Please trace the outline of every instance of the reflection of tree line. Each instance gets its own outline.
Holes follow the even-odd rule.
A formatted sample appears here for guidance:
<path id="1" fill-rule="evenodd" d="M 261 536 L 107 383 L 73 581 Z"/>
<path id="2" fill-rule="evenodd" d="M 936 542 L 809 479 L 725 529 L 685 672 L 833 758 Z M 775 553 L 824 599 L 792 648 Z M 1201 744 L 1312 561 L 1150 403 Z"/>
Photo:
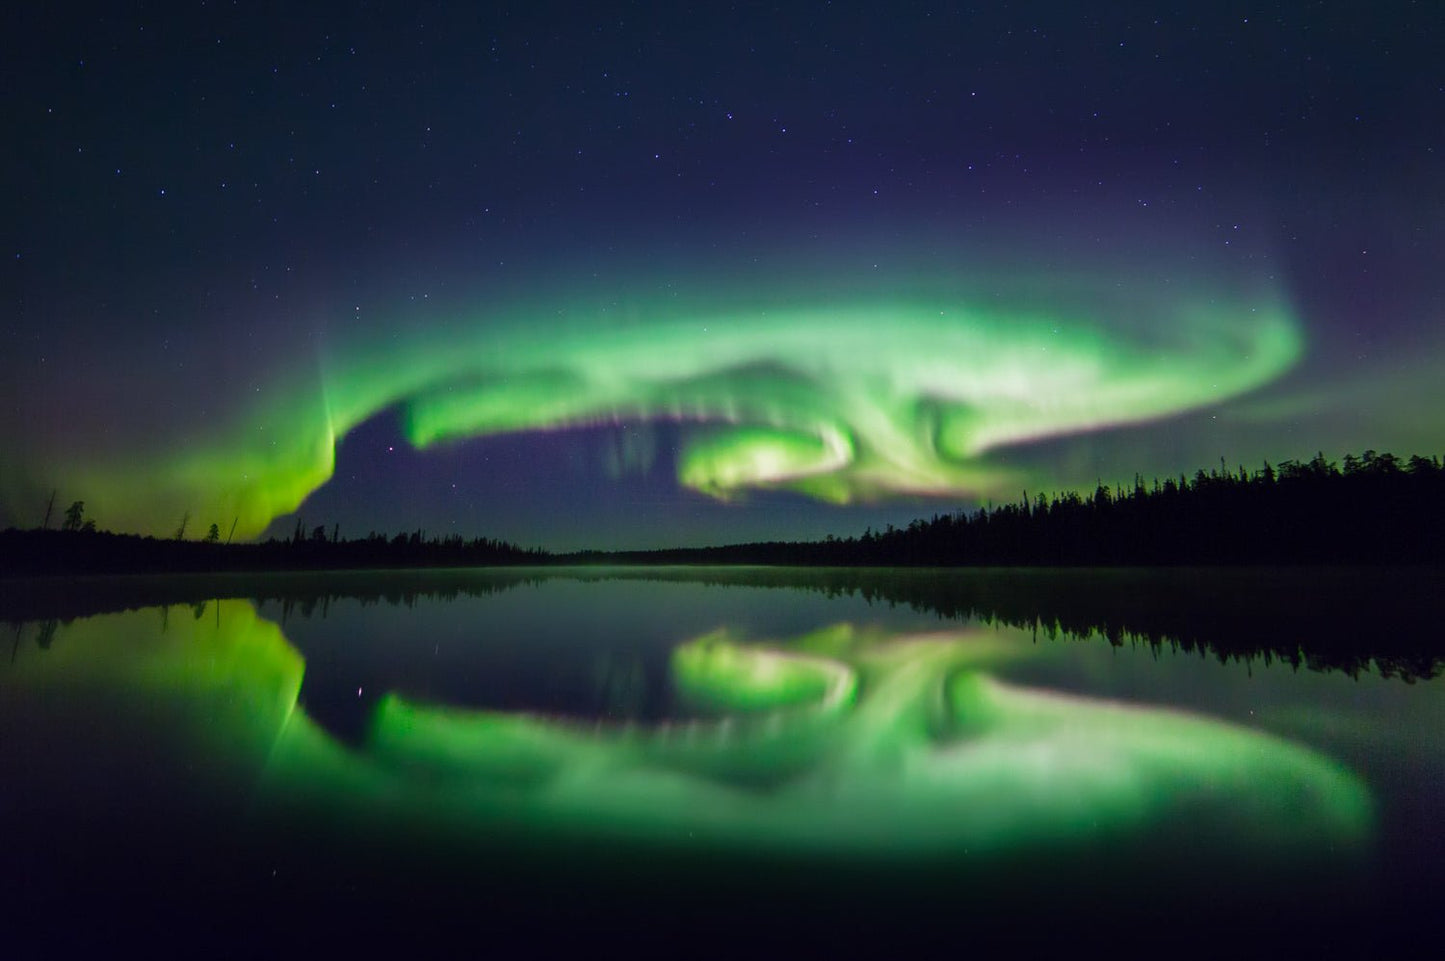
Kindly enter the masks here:
<path id="1" fill-rule="evenodd" d="M 34 641 L 39 650 L 49 650 L 52 646 L 60 627 L 72 623 L 77 617 L 106 612 L 92 611 L 82 615 L 52 616 L 30 620 L 17 616 L 17 612 L 11 611 L 8 618 L 14 636 L 10 659 L 13 664 L 17 656 L 25 629 L 32 624 L 36 627 Z M 182 602 L 182 606 L 189 607 L 194 620 L 200 620 L 210 608 L 214 610 L 218 626 L 220 617 L 220 598 L 209 598 L 196 601 L 190 600 Z M 160 631 L 163 635 L 168 631 L 172 606 L 167 604 L 157 607 L 160 617 Z"/>
<path id="2" fill-rule="evenodd" d="M 1443 667 L 1438 624 L 1440 573 L 1424 567 L 1390 570 L 1346 569 L 970 569 L 966 570 L 760 567 L 666 568 L 588 567 L 552 570 L 378 572 L 136 579 L 118 586 L 112 578 L 93 582 L 110 593 L 95 595 L 66 584 L 50 584 L 17 606 L 8 594 L 0 613 L 14 624 L 17 648 L 23 624 L 38 623 L 42 645 L 53 639 L 58 621 L 111 610 L 188 605 L 199 618 L 212 597 L 245 597 L 280 621 L 328 617 L 332 603 L 343 600 L 400 607 L 488 596 L 557 578 L 587 581 L 642 580 L 807 590 L 838 598 L 856 597 L 871 605 L 902 605 L 940 618 L 1006 625 L 1049 638 L 1106 637 L 1111 644 L 1138 643 L 1230 660 L 1280 662 L 1316 670 L 1374 671 L 1409 681 L 1437 676 Z"/>
<path id="3" fill-rule="evenodd" d="M 51 648 L 61 623 L 59 618 L 49 618 L 34 623 L 37 629 L 34 640 L 39 650 L 47 650 Z M 25 628 L 31 622 L 15 621 L 11 625 L 13 632 L 13 639 L 9 662 L 13 663 L 17 658 Z"/>
<path id="4" fill-rule="evenodd" d="M 1373 667 L 1381 675 L 1410 681 L 1438 676 L 1445 664 L 1437 625 L 1442 577 L 1432 569 L 1373 570 L 1115 569 L 981 569 L 973 570 L 748 567 L 744 568 L 630 570 L 618 576 L 740 586 L 766 586 L 814 591 L 833 598 L 856 597 L 871 605 L 901 605 L 948 620 L 969 620 L 1018 628 L 1042 637 L 1079 639 L 1101 636 L 1117 647 L 1129 642 L 1212 656 L 1220 660 L 1279 662 L 1315 670 L 1341 670 L 1354 676 Z"/>
<path id="5" fill-rule="evenodd" d="M 1226 564 L 1445 563 L 1445 471 L 1439 459 L 1413 456 L 1407 460 L 1367 450 L 1362 456 L 1346 455 L 1343 468 L 1319 455 L 1307 463 L 1287 462 L 1255 471 L 1219 469 L 1147 484 L 1138 476 L 1130 489 L 1099 486 L 1087 497 L 1071 491 L 1049 498 L 1042 494 L 998 507 L 941 515 L 857 537 L 800 543 L 770 542 L 711 548 L 575 555 L 572 560 L 636 563 L 727 563 L 878 566 L 1021 565 L 1025 566 Z"/>
<path id="6" fill-rule="evenodd" d="M 523 584 L 538 585 L 548 578 L 546 574 L 524 574 L 476 579 L 464 574 L 468 579 L 466 583 L 453 583 L 426 588 L 404 587 L 397 584 L 355 587 L 342 591 L 313 589 L 299 593 L 290 591 L 258 595 L 250 597 L 263 612 L 272 604 L 280 606 L 279 619 L 282 625 L 295 616 L 304 619 L 327 618 L 332 601 L 357 601 L 362 607 L 373 606 L 383 603 L 393 607 L 414 608 L 418 602 L 451 602 L 463 598 L 482 598 L 505 592 Z"/>
<path id="7" fill-rule="evenodd" d="M 358 600 L 364 605 L 384 603 L 412 608 L 419 600 L 449 601 L 464 597 L 485 597 L 523 584 L 538 585 L 552 574 L 536 566 L 482 570 L 463 568 L 453 569 L 204 573 L 180 577 L 157 574 L 129 578 L 99 577 L 23 579 L 10 581 L 0 593 L 0 617 L 13 623 L 59 618 L 63 621 L 118 611 L 181 605 L 197 606 L 214 599 L 238 598 L 252 600 L 260 606 L 280 605 L 283 617 L 324 615 L 331 602 L 338 599 Z"/>

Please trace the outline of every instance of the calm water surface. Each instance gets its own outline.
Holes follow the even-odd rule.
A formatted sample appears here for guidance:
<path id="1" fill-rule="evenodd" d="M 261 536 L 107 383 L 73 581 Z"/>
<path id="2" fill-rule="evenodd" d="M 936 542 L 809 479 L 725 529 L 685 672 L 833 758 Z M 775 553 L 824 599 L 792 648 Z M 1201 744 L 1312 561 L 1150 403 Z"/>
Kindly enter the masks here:
<path id="1" fill-rule="evenodd" d="M 1439 575 L 1258 572 L 857 572 L 585 569 L 1 583 L 11 648 L 0 664 L 0 782 L 8 841 L 3 894 L 15 932 L 38 938 L 74 936 L 76 911 L 102 935 L 188 928 L 225 943 L 385 934 L 459 926 L 482 938 L 621 930 L 631 936 L 831 937 L 844 943 L 910 934 L 1078 938 L 1229 929 L 1233 936 L 1319 937 L 1342 910 L 1396 934 L 1437 911 L 1445 848 L 1436 819 L 1445 797 L 1445 707 L 1430 630 Z"/>

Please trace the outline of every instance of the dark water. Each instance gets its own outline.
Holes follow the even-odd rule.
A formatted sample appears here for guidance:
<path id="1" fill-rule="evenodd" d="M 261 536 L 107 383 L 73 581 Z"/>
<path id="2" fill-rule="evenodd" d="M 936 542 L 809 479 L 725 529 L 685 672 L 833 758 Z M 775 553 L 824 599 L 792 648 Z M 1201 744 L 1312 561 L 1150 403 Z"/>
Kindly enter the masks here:
<path id="1" fill-rule="evenodd" d="M 303 951 L 334 945 L 440 947 L 442 933 L 482 946 L 508 940 L 779 946 L 1005 942 L 1118 943 L 1164 950 L 1215 936 L 1239 945 L 1408 941 L 1442 907 L 1445 697 L 1440 686 L 1436 571 L 883 571 L 586 569 L 371 573 L 0 582 L 11 650 L 0 663 L 0 808 L 7 830 L 0 897 L 12 943 L 57 948 L 70 940 L 187 937 L 187 943 Z"/>

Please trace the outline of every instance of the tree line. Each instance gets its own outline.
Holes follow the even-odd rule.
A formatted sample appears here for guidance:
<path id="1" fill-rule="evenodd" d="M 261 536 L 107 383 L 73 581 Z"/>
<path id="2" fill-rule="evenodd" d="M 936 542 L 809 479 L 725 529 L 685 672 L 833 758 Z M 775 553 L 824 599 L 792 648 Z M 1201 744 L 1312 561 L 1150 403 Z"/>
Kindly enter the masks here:
<path id="1" fill-rule="evenodd" d="M 1220 468 L 1146 482 L 1138 475 L 1129 488 L 1097 485 L 1092 493 L 1023 494 L 1017 503 L 934 515 L 899 528 L 810 542 L 765 542 L 705 548 L 631 552 L 584 552 L 568 558 L 585 562 L 767 564 L 898 566 L 1149 566 L 1262 564 L 1412 564 L 1445 562 L 1445 471 L 1439 457 L 1412 456 L 1407 460 L 1369 450 L 1360 455 L 1346 455 L 1341 466 L 1319 453 L 1308 462 L 1287 461 L 1253 470 Z"/>
<path id="2" fill-rule="evenodd" d="M 295 537 L 254 543 L 221 543 L 217 525 L 213 524 L 203 540 L 183 540 L 184 523 L 172 540 L 96 530 L 92 521 L 72 527 L 68 523 L 60 530 L 7 530 L 0 533 L 0 573 L 31 575 L 184 572 L 463 567 L 539 563 L 548 557 L 545 552 L 486 537 L 430 536 L 422 529 L 390 536 L 374 532 L 361 539 L 341 539 L 338 527 L 313 529 L 309 536 L 302 536 L 300 522 Z"/>

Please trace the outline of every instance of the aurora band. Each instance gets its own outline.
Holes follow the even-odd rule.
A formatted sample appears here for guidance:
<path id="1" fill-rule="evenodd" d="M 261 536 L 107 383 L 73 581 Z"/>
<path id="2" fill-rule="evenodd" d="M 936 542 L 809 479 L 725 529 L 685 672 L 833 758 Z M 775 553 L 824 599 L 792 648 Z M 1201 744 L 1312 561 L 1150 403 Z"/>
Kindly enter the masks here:
<path id="1" fill-rule="evenodd" d="M 1194 868 L 1217 861 L 1275 866 L 1313 858 L 1357 858 L 1371 845 L 1373 803 L 1364 785 L 1339 764 L 1293 743 L 1205 717 L 1018 686 L 994 676 L 1012 660 L 1040 656 L 1025 634 L 1010 629 L 903 635 L 839 624 L 785 642 L 746 641 L 721 630 L 677 646 L 670 663 L 676 689 L 693 720 L 650 725 L 582 721 L 417 702 L 393 691 L 381 697 L 362 741 L 343 744 L 297 703 L 306 666 L 277 625 L 258 616 L 252 603 L 235 599 L 214 610 L 138 611 L 84 619 L 61 627 L 44 650 L 30 647 L 0 675 L 0 725 L 57 741 L 27 756 L 51 758 L 64 778 L 77 778 L 72 768 L 102 756 L 111 774 L 131 770 L 113 759 L 136 754 L 135 778 L 149 781 L 166 767 L 188 817 L 213 804 L 234 803 L 246 817 L 312 818 L 343 834 L 346 846 L 411 835 L 447 850 L 473 850 L 499 837 L 546 852 L 592 842 L 683 846 L 690 852 L 748 852 L 767 858 L 923 859 L 1034 856 L 1126 860 L 1129 852 L 1165 852 Z M 1210 841 L 1204 850 L 1177 848 L 1179 832 Z M 128 798 L 125 784 L 113 784 L 106 798 Z M 63 742 L 78 731 L 89 732 L 83 745 Z"/>
<path id="2" fill-rule="evenodd" d="M 741 301 L 736 295 L 663 300 L 626 309 L 584 304 L 499 308 L 441 323 L 399 321 L 387 330 L 345 330 L 329 338 L 316 368 L 283 371 L 202 440 L 165 441 L 101 463 L 76 450 L 61 463 L 27 465 L 27 478 L 11 475 L 0 492 L 19 517 L 18 501 L 42 503 L 57 476 L 113 529 L 168 533 L 184 510 L 200 519 L 237 520 L 236 536 L 254 536 L 330 478 L 339 438 L 377 412 L 400 408 L 409 441 L 418 447 L 493 434 L 656 419 L 680 421 L 687 430 L 678 465 L 680 483 L 722 499 L 752 489 L 786 489 L 839 504 L 905 494 L 981 498 L 1017 492 L 1020 474 L 989 456 L 999 447 L 1167 417 L 1257 389 L 1290 368 L 1302 351 L 1301 331 L 1279 294 L 1190 296 L 1177 288 L 1120 291 L 1105 282 L 1038 278 L 1013 285 L 1009 294 Z"/>

